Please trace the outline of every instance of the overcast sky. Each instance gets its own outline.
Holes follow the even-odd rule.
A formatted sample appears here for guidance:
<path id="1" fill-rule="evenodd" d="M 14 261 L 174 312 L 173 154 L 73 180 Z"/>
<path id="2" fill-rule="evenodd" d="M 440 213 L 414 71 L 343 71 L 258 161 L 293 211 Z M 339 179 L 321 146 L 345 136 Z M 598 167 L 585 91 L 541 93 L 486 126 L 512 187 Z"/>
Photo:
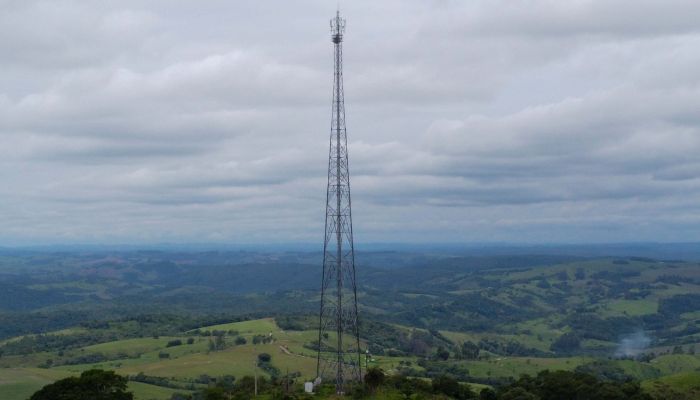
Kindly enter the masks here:
<path id="1" fill-rule="evenodd" d="M 700 2 L 694 0 L 508 1 L 341 1 L 347 27 L 344 46 L 346 103 L 356 242 L 594 242 L 700 241 Z M 75 243 L 265 243 L 322 242 L 333 61 L 328 22 L 335 12 L 337 1 L 126 1 L 0 0 L 0 245 Z"/>

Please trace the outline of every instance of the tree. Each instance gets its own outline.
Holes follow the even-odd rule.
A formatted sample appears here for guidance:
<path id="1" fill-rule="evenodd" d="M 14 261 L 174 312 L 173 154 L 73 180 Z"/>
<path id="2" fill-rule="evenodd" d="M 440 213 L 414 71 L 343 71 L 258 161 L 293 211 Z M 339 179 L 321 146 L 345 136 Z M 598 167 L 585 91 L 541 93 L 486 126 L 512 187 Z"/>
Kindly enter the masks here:
<path id="1" fill-rule="evenodd" d="M 442 393 L 452 397 L 456 397 L 459 392 L 459 382 L 455 379 L 449 376 L 445 375 L 434 377 L 432 381 L 433 390 L 437 393 Z"/>
<path id="2" fill-rule="evenodd" d="M 498 398 L 495 391 L 493 389 L 489 388 L 486 388 L 482 389 L 479 395 L 479 399 L 482 400 L 497 400 Z"/>
<path id="3" fill-rule="evenodd" d="M 236 380 L 235 376 L 231 375 L 225 375 L 218 378 L 216 384 L 217 386 L 222 388 L 226 391 L 230 391 L 234 389 L 235 381 Z"/>
<path id="4" fill-rule="evenodd" d="M 226 343 L 225 338 L 223 335 L 218 335 L 215 337 L 215 341 L 216 349 L 218 350 L 222 350 L 226 347 Z"/>
<path id="5" fill-rule="evenodd" d="M 651 400 L 650 396 L 642 390 L 639 384 L 633 381 L 619 382 L 598 380 L 595 376 L 584 373 L 567 371 L 543 371 L 534 377 L 524 375 L 517 381 L 505 387 L 499 389 L 498 400 L 555 400 L 566 399 L 589 400 Z"/>
<path id="6" fill-rule="evenodd" d="M 432 379 L 432 387 L 434 392 L 438 394 L 443 394 L 456 399 L 467 399 L 476 398 L 476 395 L 471 390 L 469 386 L 460 384 L 455 378 L 447 375 L 441 375 Z"/>
<path id="7" fill-rule="evenodd" d="M 31 396 L 30 400 L 133 400 L 133 393 L 126 392 L 127 384 L 127 379 L 114 373 L 114 371 L 106 371 L 98 369 L 94 369 L 83 372 L 79 377 L 71 377 L 59 380 L 51 384 L 45 386 Z"/>
<path id="8" fill-rule="evenodd" d="M 444 348 L 444 347 L 441 346 L 437 348 L 436 355 L 437 359 L 445 361 L 448 360 L 450 355 L 449 351 Z"/>
<path id="9" fill-rule="evenodd" d="M 207 388 L 202 392 L 202 396 L 203 400 L 226 400 L 229 398 L 222 387 L 214 387 L 212 388 Z"/>
<path id="10" fill-rule="evenodd" d="M 258 356 L 258 360 L 262 363 L 267 363 L 271 361 L 271 355 L 267 353 L 260 353 Z"/>
<path id="11" fill-rule="evenodd" d="M 471 360 L 478 359 L 480 350 L 478 346 L 474 343 L 470 341 L 465 341 L 461 347 L 461 354 L 464 359 Z"/>
<path id="12" fill-rule="evenodd" d="M 558 338 L 551 344 L 550 349 L 555 352 L 567 354 L 575 351 L 579 349 L 582 340 L 580 336 L 573 332 L 567 332 Z"/>
<path id="13" fill-rule="evenodd" d="M 381 368 L 373 367 L 368 369 L 366 375 L 365 373 L 364 381 L 371 391 L 373 391 L 384 383 L 385 377 L 384 371 Z"/>
<path id="14" fill-rule="evenodd" d="M 605 381 L 610 381 L 625 382 L 633 379 L 633 377 L 627 374 L 623 368 L 613 361 L 603 360 L 598 360 L 575 367 L 575 372 L 583 373 L 595 376 L 598 380 Z"/>
<path id="15" fill-rule="evenodd" d="M 500 395 L 499 400 L 539 400 L 539 398 L 535 395 L 520 387 L 515 387 L 507 390 Z"/>

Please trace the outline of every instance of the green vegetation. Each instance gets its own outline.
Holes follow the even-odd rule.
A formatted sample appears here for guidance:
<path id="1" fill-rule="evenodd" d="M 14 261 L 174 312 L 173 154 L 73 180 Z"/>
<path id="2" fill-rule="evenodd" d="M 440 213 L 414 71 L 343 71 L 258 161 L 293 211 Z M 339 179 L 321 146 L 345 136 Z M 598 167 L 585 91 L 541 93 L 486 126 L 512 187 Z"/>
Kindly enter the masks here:
<path id="1" fill-rule="evenodd" d="M 61 379 L 45 386 L 30 397 L 30 400 L 59 400 L 63 399 L 80 400 L 133 400 L 133 393 L 127 391 L 127 379 L 118 375 L 111 371 L 93 370 L 83 372 L 79 377 L 70 377 Z"/>
<path id="2" fill-rule="evenodd" d="M 583 400 L 654 400 L 636 381 L 619 381 L 600 379 L 587 373 L 562 371 L 543 371 L 532 377 L 525 374 L 512 383 L 495 388 L 474 386 L 462 383 L 448 375 L 439 375 L 431 379 L 412 379 L 402 375 L 386 375 L 381 368 L 370 368 L 365 375 L 362 383 L 356 383 L 347 388 L 354 399 L 430 398 L 464 400 L 475 399 L 508 400 L 522 399 L 545 400 L 578 399 Z M 263 398 L 280 399 L 310 398 L 303 390 L 302 385 L 291 376 L 273 378 L 245 376 L 238 380 L 231 376 L 218 379 L 200 377 L 199 382 L 207 385 L 191 393 L 153 391 L 140 393 L 144 396 L 160 396 L 170 393 L 170 399 L 196 399 L 215 400 L 251 398 L 255 392 Z M 76 377 L 65 378 L 45 386 L 31 396 L 31 400 L 83 400 L 129 400 L 134 398 L 134 394 L 127 391 L 126 379 L 113 373 L 100 370 L 89 370 Z M 329 384 L 315 386 L 316 398 L 337 398 L 334 385 Z M 652 390 L 656 390 L 661 383 L 655 382 Z M 149 378 L 142 375 L 141 379 Z"/>
<path id="3" fill-rule="evenodd" d="M 0 368 L 0 398 L 11 400 L 27 399 L 35 392 L 45 385 L 66 377 L 72 374 L 68 372 L 52 369 L 30 368 Z"/>
<path id="4" fill-rule="evenodd" d="M 608 382 L 641 382 L 641 387 L 657 400 L 669 392 L 690 398 L 699 390 L 690 383 L 700 369 L 700 327 L 700 267 L 691 262 L 665 262 L 643 258 L 588 258 L 561 256 L 489 256 L 485 257 L 367 254 L 367 265 L 359 270 L 362 344 L 370 353 L 363 362 L 386 373 L 386 380 L 358 390 L 357 396 L 383 398 L 402 395 L 400 386 L 386 385 L 404 376 L 415 390 L 423 382 L 438 382 L 441 394 L 460 399 L 465 383 L 476 396 L 484 388 L 492 388 L 496 397 L 526 374 L 535 379 L 547 379 L 543 371 L 566 371 Z M 294 263 L 282 265 L 271 254 L 176 254 L 152 252 L 104 255 L 84 254 L 16 255 L 0 258 L 0 281 L 15 297 L 0 299 L 0 399 L 25 399 L 44 385 L 94 369 L 111 370 L 128 379 L 128 388 L 137 400 L 170 398 L 176 393 L 195 396 L 222 385 L 225 392 L 256 373 L 270 385 L 269 397 L 291 378 L 297 386 L 316 377 L 316 270 L 312 255 L 294 254 Z M 388 267 L 371 267 L 373 261 L 392 264 Z M 424 395 L 438 395 L 430 384 Z M 227 257 L 240 257 L 233 265 Z M 512 391 L 529 390 L 521 385 Z"/>
<path id="5" fill-rule="evenodd" d="M 257 374 L 272 383 L 289 376 L 299 383 L 314 378 L 316 359 L 312 356 L 297 352 L 293 349 L 304 349 L 305 342 L 315 335 L 314 331 L 285 331 L 276 326 L 274 320 L 268 318 L 225 324 L 227 331 L 242 332 L 249 336 L 266 331 L 275 338 L 272 342 L 253 345 L 252 340 L 243 345 L 232 344 L 221 351 L 209 351 L 206 345 L 207 337 L 200 337 L 191 345 L 167 346 L 175 340 L 185 340 L 193 331 L 184 331 L 180 337 L 172 336 L 155 338 L 127 339 L 74 349 L 70 354 L 64 353 L 64 357 L 74 358 L 72 354 L 99 351 L 107 355 L 119 355 L 123 348 L 133 353 L 125 358 L 75 365 L 64 365 L 58 352 L 49 354 L 57 365 L 49 369 L 44 368 L 0 369 L 0 393 L 8 400 L 23 399 L 45 384 L 64 377 L 77 375 L 84 371 L 96 368 L 113 370 L 130 379 L 129 389 L 133 391 L 136 399 L 168 399 L 175 393 L 193 393 L 228 376 L 234 379 L 254 375 L 257 364 Z M 534 375 L 539 372 L 561 370 L 576 371 L 612 381 L 645 380 L 643 387 L 653 394 L 662 392 L 654 388 L 672 385 L 690 393 L 696 389 L 691 386 L 687 390 L 675 381 L 658 380 L 660 376 L 683 371 L 689 374 L 700 366 L 700 356 L 684 354 L 665 354 L 649 360 L 612 360 L 602 364 L 591 357 L 507 357 L 487 353 L 477 355 L 477 359 L 455 358 L 451 354 L 446 360 L 438 357 L 398 356 L 375 355 L 368 362 L 369 366 L 380 367 L 391 376 L 408 376 L 428 378 L 446 376 L 474 385 L 484 384 L 499 388 L 524 374 Z M 222 330 L 222 324 L 198 328 L 202 331 Z M 157 356 L 162 351 L 170 352 L 169 358 L 163 359 Z M 463 342 L 472 344 L 469 349 L 478 350 L 478 346 L 472 342 Z M 412 333 L 412 328 L 398 328 Z M 387 390 L 378 388 L 378 393 Z"/>
<path id="6" fill-rule="evenodd" d="M 656 399 L 691 400 L 700 398 L 700 372 L 686 372 L 678 374 L 666 376 L 658 379 L 643 382 L 643 387 Z"/>

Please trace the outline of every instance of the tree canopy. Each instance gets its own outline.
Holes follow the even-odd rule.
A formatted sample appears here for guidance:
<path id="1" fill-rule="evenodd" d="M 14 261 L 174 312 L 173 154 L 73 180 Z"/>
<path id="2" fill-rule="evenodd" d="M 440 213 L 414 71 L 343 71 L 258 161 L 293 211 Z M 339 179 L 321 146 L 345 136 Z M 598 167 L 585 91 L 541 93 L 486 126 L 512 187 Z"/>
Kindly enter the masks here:
<path id="1" fill-rule="evenodd" d="M 113 371 L 106 371 L 98 369 L 94 369 L 83 372 L 79 377 L 71 377 L 59 380 L 51 384 L 45 386 L 31 396 L 30 400 L 133 400 L 133 394 L 130 392 L 126 392 L 127 384 L 127 379 L 114 373 Z"/>

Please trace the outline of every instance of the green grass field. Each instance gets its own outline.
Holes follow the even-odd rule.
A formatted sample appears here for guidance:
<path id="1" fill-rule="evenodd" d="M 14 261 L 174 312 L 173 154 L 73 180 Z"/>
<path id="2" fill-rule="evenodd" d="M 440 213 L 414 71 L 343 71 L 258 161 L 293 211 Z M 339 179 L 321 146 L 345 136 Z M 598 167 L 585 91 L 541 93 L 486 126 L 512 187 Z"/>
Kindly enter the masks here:
<path id="1" fill-rule="evenodd" d="M 506 342 L 511 340 L 519 342 L 525 346 L 548 352 L 551 344 L 561 333 L 555 329 L 550 330 L 542 329 L 541 333 L 530 331 L 530 334 L 502 334 L 480 333 L 469 333 L 446 331 L 440 331 L 444 336 L 456 343 L 462 343 L 466 341 L 470 341 L 477 344 L 481 339 L 500 340 Z"/>
<path id="2" fill-rule="evenodd" d="M 662 377 L 657 379 L 649 380 L 642 382 L 642 387 L 651 394 L 656 394 L 663 395 L 663 398 L 683 400 L 694 400 L 700 398 L 700 372 L 695 371 L 693 372 L 686 372 Z"/>
<path id="3" fill-rule="evenodd" d="M 33 393 L 45 385 L 54 382 L 54 381 L 71 375 L 70 373 L 62 370 L 33 368 L 0 368 L 0 398 L 5 400 L 24 400 L 31 396 Z"/>
<path id="4" fill-rule="evenodd" d="M 213 330 L 225 331 L 234 330 L 245 336 L 250 335 L 274 333 L 280 331 L 280 329 L 276 324 L 273 318 L 265 318 L 261 319 L 216 325 L 199 328 L 202 331 L 215 331 Z"/>
<path id="5" fill-rule="evenodd" d="M 116 360 L 97 363 L 59 366 L 49 369 L 32 368 L 0 369 L 0 399 L 15 400 L 24 399 L 44 385 L 64 377 L 78 374 L 88 369 L 97 368 L 113 370 L 124 376 L 142 374 L 166 378 L 180 384 L 187 384 L 202 375 L 216 376 L 231 375 L 238 377 L 256 374 L 255 365 L 259 354 L 268 352 L 272 357 L 271 364 L 283 374 L 299 372 L 303 379 L 313 379 L 316 374 L 316 352 L 303 346 L 317 339 L 317 331 L 282 331 L 271 318 L 263 319 L 202 327 L 199 331 L 237 331 L 240 336 L 267 335 L 271 333 L 275 340 L 271 343 L 254 345 L 250 339 L 246 345 L 233 345 L 221 351 L 208 351 L 209 337 L 194 336 L 193 332 L 187 332 L 181 337 L 140 338 L 123 340 L 88 346 L 67 352 L 68 356 L 97 353 L 112 356 L 127 356 Z M 130 388 L 139 400 L 155 400 L 168 399 L 176 390 L 130 381 Z M 390 357 L 376 356 L 371 364 L 382 368 L 390 373 L 395 371 L 401 361 L 410 361 L 417 370 L 416 357 Z M 188 337 L 194 337 L 195 343 L 171 347 L 165 347 L 168 341 L 180 338 L 184 343 Z M 44 354 L 33 361 L 49 359 L 52 354 Z M 259 367 L 256 372 L 262 376 L 269 375 Z M 169 359 L 159 357 L 159 353 L 169 353 Z"/>
<path id="6" fill-rule="evenodd" d="M 452 362 L 468 369 L 470 375 L 477 378 L 500 377 L 511 377 L 516 378 L 523 374 L 528 374 L 533 375 L 542 370 L 572 370 L 580 365 L 591 361 L 591 358 L 581 357 L 559 358 L 511 357 L 499 357 L 488 360 Z"/>
<path id="7" fill-rule="evenodd" d="M 168 399 L 175 393 L 191 393 L 186 390 L 179 390 L 152 385 L 139 382 L 129 382 L 128 390 L 133 392 L 135 400 L 157 400 Z"/>
<path id="8" fill-rule="evenodd" d="M 700 370 L 700 356 L 696 355 L 673 354 L 669 355 L 662 355 L 651 361 L 651 364 L 660 370 L 662 374 L 667 375 L 675 374 L 683 372 Z"/>
<path id="9" fill-rule="evenodd" d="M 142 338 L 128 339 L 114 342 L 110 342 L 89 346 L 83 347 L 82 350 L 88 353 L 101 353 L 107 355 L 127 354 L 131 356 L 166 348 L 167 342 L 174 339 L 182 339 L 178 337 L 161 337 L 157 339 L 151 338 Z"/>
<path id="10" fill-rule="evenodd" d="M 225 375 L 240 377 L 257 373 L 262 376 L 268 375 L 264 370 L 255 367 L 259 353 L 269 353 L 272 357 L 271 363 L 282 374 L 299 372 L 304 380 L 314 378 L 316 373 L 316 352 L 303 346 L 317 339 L 317 331 L 282 331 L 271 318 L 202 327 L 199 331 L 236 331 L 240 335 L 249 339 L 245 345 L 233 345 L 233 337 L 227 337 L 228 347 L 219 351 L 209 351 L 210 336 L 196 336 L 194 331 L 185 332 L 180 336 L 128 339 L 88 346 L 65 351 L 67 357 L 98 353 L 118 359 L 97 363 L 59 366 L 48 369 L 31 367 L 17 368 L 0 368 L 0 400 L 22 400 L 49 382 L 93 368 L 113 370 L 124 376 L 142 373 L 167 379 L 184 387 L 203 374 L 213 377 Z M 523 374 L 533 375 L 542 370 L 574 370 L 577 366 L 593 361 L 588 357 L 545 358 L 531 357 L 495 357 L 482 360 L 447 360 L 444 364 L 468 370 L 470 376 L 481 379 L 510 377 L 515 378 Z M 627 360 L 614 361 L 628 374 L 643 380 L 648 387 L 655 388 L 690 379 L 700 368 L 700 357 L 686 354 L 661 355 L 649 363 Z M 513 339 L 531 347 L 547 350 L 551 341 L 561 333 L 541 328 L 549 322 L 540 320 L 540 324 L 525 324 L 517 328 L 528 333 L 513 335 L 495 335 L 441 331 L 443 335 L 457 343 L 469 340 L 476 342 L 483 338 Z M 139 400 L 165 400 L 178 390 L 130 381 L 130 388 Z M 380 367 L 389 373 L 395 373 L 401 362 L 410 362 L 412 367 L 420 371 L 416 357 L 393 357 L 376 355 L 370 365 Z M 49 358 L 60 359 L 55 353 L 38 353 L 24 357 L 3 357 L 3 365 L 23 360 L 23 365 L 42 362 Z M 274 338 L 272 343 L 252 345 L 252 335 L 270 335 Z M 183 345 L 167 347 L 168 341 L 182 339 Z M 194 343 L 186 344 L 187 338 L 194 338 Z M 657 380 L 659 374 L 669 376 Z M 165 359 L 161 353 L 168 353 Z"/>
<path id="11" fill-rule="evenodd" d="M 618 299 L 610 302 L 606 304 L 602 314 L 608 316 L 626 315 L 631 316 L 636 316 L 652 314 L 656 313 L 658 308 L 658 302 L 655 300 L 628 300 Z"/>
<path id="12" fill-rule="evenodd" d="M 7 400 L 25 400 L 38 390 L 44 386 L 55 381 L 76 374 L 60 369 L 20 368 L 4 368 L 0 370 L 0 399 Z M 189 392 L 185 390 L 176 390 L 138 382 L 129 382 L 128 390 L 133 392 L 135 396 L 135 400 L 156 400 L 169 399 L 172 394 L 177 392 L 184 393 Z"/>

